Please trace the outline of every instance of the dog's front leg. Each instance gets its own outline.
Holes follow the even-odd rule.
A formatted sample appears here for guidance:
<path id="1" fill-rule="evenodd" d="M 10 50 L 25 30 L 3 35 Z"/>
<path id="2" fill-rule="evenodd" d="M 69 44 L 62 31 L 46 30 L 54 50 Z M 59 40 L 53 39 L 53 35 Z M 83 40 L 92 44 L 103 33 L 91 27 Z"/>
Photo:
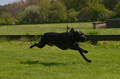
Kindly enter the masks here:
<path id="1" fill-rule="evenodd" d="M 82 56 L 87 62 L 93 62 L 91 60 L 87 59 L 81 50 L 81 47 L 79 51 L 79 52 Z"/>
<path id="2" fill-rule="evenodd" d="M 93 62 L 91 60 L 87 59 L 83 53 L 83 49 L 78 46 L 80 45 L 77 45 L 73 46 L 72 43 L 70 49 L 76 50 L 80 51 L 79 52 L 82 56 L 87 62 Z"/>
<path id="3" fill-rule="evenodd" d="M 81 48 L 81 49 L 84 53 L 88 53 L 88 51 Z"/>
<path id="4" fill-rule="evenodd" d="M 75 46 L 72 47 L 69 49 L 78 50 L 79 52 L 82 56 L 87 62 L 93 62 L 91 60 L 87 59 L 83 53 L 81 48 L 79 47 L 73 47 Z"/>

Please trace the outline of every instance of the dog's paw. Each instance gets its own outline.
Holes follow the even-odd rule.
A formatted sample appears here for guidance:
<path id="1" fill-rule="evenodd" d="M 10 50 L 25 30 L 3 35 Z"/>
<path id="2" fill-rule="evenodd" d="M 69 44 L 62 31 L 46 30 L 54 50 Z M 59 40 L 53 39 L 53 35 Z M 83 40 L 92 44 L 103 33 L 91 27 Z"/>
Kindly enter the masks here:
<path id="1" fill-rule="evenodd" d="M 84 53 L 88 53 L 87 49 L 86 51 L 85 49 Z"/>
<path id="2" fill-rule="evenodd" d="M 30 46 L 30 48 L 33 48 L 34 46 L 38 46 L 37 45 L 35 42 L 34 45 Z"/>
<path id="3" fill-rule="evenodd" d="M 89 63 L 93 61 L 89 60 L 87 60 L 88 63 L 89 61 Z"/>
<path id="4" fill-rule="evenodd" d="M 34 47 L 33 45 L 29 47 L 31 48 L 30 49 Z"/>

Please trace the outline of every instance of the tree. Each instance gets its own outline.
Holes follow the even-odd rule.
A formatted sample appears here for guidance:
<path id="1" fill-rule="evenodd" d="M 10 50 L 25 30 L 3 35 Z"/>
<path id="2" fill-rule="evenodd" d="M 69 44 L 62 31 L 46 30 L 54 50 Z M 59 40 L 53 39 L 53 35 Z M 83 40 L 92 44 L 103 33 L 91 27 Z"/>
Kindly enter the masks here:
<path id="1" fill-rule="evenodd" d="M 13 17 L 12 16 L 10 13 L 4 12 L 2 14 L 1 12 L 0 19 L 0 24 L 4 24 L 8 25 L 9 24 L 13 24 L 15 22 L 15 18 Z"/>
<path id="2" fill-rule="evenodd" d="M 0 14 L 3 12 L 7 12 L 5 4 L 4 6 L 0 6 Z"/>
<path id="3" fill-rule="evenodd" d="M 117 0 L 103 0 L 103 4 L 104 4 L 106 8 L 113 11 L 116 4 L 118 3 Z"/>
<path id="4" fill-rule="evenodd" d="M 120 18 L 120 2 L 117 2 L 119 3 L 115 6 L 115 10 L 116 14 L 115 17 L 118 18 Z"/>
<path id="5" fill-rule="evenodd" d="M 10 4 L 6 5 L 7 12 L 11 14 L 13 14 L 11 15 L 15 17 L 18 13 L 19 13 L 24 11 L 27 6 L 27 4 L 23 1 L 25 0 L 18 0 L 18 2 L 14 2 Z"/>
<path id="6" fill-rule="evenodd" d="M 19 12 L 21 13 L 18 13 L 16 17 L 17 21 L 17 24 L 24 24 L 25 23 L 24 19 L 25 17 L 25 13 L 23 12 Z"/>
<path id="7" fill-rule="evenodd" d="M 91 11 L 90 11 L 89 7 L 85 7 L 78 12 L 78 16 L 77 17 L 79 21 L 91 21 L 92 15 Z"/>
<path id="8" fill-rule="evenodd" d="M 48 19 L 49 14 L 50 10 L 51 2 L 50 0 L 42 0 L 39 5 L 40 9 L 39 12 L 40 10 L 40 16 L 39 20 L 42 21 L 47 21 Z"/>
<path id="9" fill-rule="evenodd" d="M 118 2 L 118 3 L 115 7 L 115 11 L 118 13 L 120 13 L 120 2 Z"/>
<path id="10" fill-rule="evenodd" d="M 77 12 L 73 9 L 69 9 L 71 10 L 67 10 L 67 18 L 69 22 L 73 22 L 77 20 L 77 18 L 78 12 Z"/>
<path id="11" fill-rule="evenodd" d="M 59 0 L 64 3 L 67 8 L 67 10 L 71 9 L 75 9 L 73 10 L 78 11 L 84 7 L 85 7 L 86 3 L 85 5 L 85 0 Z"/>
<path id="12" fill-rule="evenodd" d="M 58 0 L 56 1 L 55 1 L 52 3 L 51 4 L 49 16 L 49 20 L 52 20 L 61 21 L 66 19 L 66 7 L 63 3 Z"/>
<path id="13" fill-rule="evenodd" d="M 78 11 L 85 7 L 86 7 L 86 0 L 72 0 L 70 5 L 72 5 L 72 6 L 76 12 L 77 11 Z"/>
<path id="14" fill-rule="evenodd" d="M 71 6 L 71 4 L 73 0 L 60 0 L 66 7 L 67 10 L 71 9 L 72 7 L 73 9 L 73 3 Z"/>
<path id="15" fill-rule="evenodd" d="M 102 4 L 102 0 L 88 0 L 86 1 L 87 7 L 83 8 L 83 11 L 80 12 L 80 14 L 83 14 L 86 18 L 88 17 L 90 20 L 92 20 L 92 21 L 97 21 L 97 20 L 104 20 L 110 17 L 111 17 L 112 14 L 114 13 L 112 11 L 109 11 L 108 9 L 105 8 L 105 6 Z M 87 12 L 86 14 L 85 12 Z M 86 16 L 88 16 L 86 17 Z M 85 10 L 86 10 L 86 11 Z"/>
<path id="16" fill-rule="evenodd" d="M 39 12 L 40 7 L 35 5 L 32 5 L 28 6 L 25 10 L 25 15 L 24 20 L 29 23 L 33 23 L 39 19 L 40 10 Z"/>
<path id="17" fill-rule="evenodd" d="M 41 0 L 25 0 L 25 2 L 29 5 L 39 5 L 40 1 L 43 1 Z"/>

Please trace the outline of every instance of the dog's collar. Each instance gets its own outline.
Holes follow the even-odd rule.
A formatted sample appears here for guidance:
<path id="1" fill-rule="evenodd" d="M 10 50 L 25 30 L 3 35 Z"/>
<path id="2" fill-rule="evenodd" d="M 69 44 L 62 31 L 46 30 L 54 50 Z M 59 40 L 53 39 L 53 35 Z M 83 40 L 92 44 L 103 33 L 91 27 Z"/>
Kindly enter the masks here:
<path id="1" fill-rule="evenodd" d="M 75 42 L 74 45 L 74 47 L 76 43 L 77 44 L 78 43 L 74 36 L 74 33 L 71 33 L 69 34 Z"/>

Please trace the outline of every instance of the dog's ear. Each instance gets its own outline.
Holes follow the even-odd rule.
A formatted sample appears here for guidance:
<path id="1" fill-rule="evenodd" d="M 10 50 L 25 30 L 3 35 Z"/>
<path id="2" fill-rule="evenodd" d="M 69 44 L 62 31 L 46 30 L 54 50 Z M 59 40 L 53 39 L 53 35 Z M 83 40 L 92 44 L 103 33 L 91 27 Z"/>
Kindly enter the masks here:
<path id="1" fill-rule="evenodd" d="M 73 32 L 74 30 L 72 27 L 71 30 L 68 32 Z"/>

